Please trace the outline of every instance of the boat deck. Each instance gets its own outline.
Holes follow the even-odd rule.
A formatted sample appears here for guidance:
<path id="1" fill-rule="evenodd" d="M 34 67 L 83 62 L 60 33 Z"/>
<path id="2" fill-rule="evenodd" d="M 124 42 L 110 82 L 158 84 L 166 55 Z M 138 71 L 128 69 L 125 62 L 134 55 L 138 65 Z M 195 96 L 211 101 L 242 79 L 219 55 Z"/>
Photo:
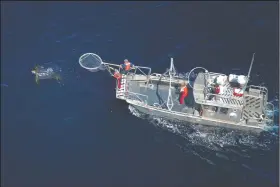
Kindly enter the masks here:
<path id="1" fill-rule="evenodd" d="M 147 83 L 147 81 L 141 80 L 136 80 L 130 79 L 128 78 L 126 82 L 127 88 L 126 88 L 130 96 L 136 95 L 141 99 L 145 101 L 146 100 L 148 105 L 153 106 L 164 108 L 168 108 L 166 106 L 166 102 L 168 97 L 169 87 L 169 83 L 165 81 L 152 80 Z M 193 113 L 195 104 L 192 90 L 189 88 L 188 96 L 185 99 L 185 104 L 180 104 L 179 102 L 180 90 L 180 84 L 176 83 L 172 83 L 172 94 L 173 106 L 172 111 L 188 113 Z"/>
<path id="2" fill-rule="evenodd" d="M 220 93 L 221 96 L 218 102 L 230 105 L 234 105 L 243 106 L 244 103 L 241 97 L 235 96 L 234 96 L 233 92 L 234 94 L 233 88 L 230 84 L 230 83 L 227 78 L 223 86 L 224 87 L 224 91 L 221 95 Z M 205 73 L 207 80 L 207 85 L 205 86 L 210 86 L 210 84 L 214 82 L 214 79 L 218 76 L 225 76 L 224 74 L 209 72 L 206 75 Z"/>
<path id="3" fill-rule="evenodd" d="M 194 94 L 196 103 L 203 104 L 211 105 L 220 107 L 231 108 L 242 109 L 244 105 L 243 97 L 234 96 L 233 92 L 233 88 L 228 81 L 229 80 L 226 80 L 223 86 L 223 92 L 218 94 L 213 93 L 208 90 L 207 88 L 213 87 L 213 83 L 216 76 L 222 75 L 224 74 L 214 73 L 209 72 L 207 73 L 199 73 L 195 81 L 194 86 Z"/>

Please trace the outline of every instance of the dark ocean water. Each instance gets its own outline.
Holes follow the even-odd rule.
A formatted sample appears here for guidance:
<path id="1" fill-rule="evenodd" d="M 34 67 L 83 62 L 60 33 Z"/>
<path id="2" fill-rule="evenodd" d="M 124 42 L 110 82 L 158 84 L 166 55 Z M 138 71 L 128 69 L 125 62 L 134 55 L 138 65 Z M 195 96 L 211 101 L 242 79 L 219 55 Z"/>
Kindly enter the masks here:
<path id="1" fill-rule="evenodd" d="M 1 169 L 2 187 L 109 186 L 236 186 L 273 187 L 279 185 L 279 138 L 265 133 L 260 136 L 238 132 L 227 132 L 220 130 L 201 132 L 192 124 L 185 127 L 178 123 L 170 122 L 155 118 L 143 119 L 124 102 L 116 100 L 114 91 L 115 81 L 105 72 L 91 73 L 79 67 L 78 60 L 83 53 L 90 52 L 96 53 L 107 62 L 122 63 L 124 58 L 128 58 L 135 64 L 152 67 L 153 72 L 164 72 L 169 65 L 169 56 L 175 57 L 175 65 L 179 71 L 186 72 L 196 66 L 202 66 L 211 71 L 230 73 L 247 73 L 252 55 L 255 51 L 255 63 L 252 70 L 252 82 L 256 85 L 264 84 L 268 87 L 270 100 L 275 99 L 279 89 L 279 45 L 279 18 L 278 2 L 269 2 L 134 2 L 63 2 L 42 2 L 32 3 L 4 2 L 1 7 Z M 62 68 L 64 80 L 63 85 L 51 80 L 43 80 L 38 87 L 30 71 L 36 65 L 50 62 Z"/>

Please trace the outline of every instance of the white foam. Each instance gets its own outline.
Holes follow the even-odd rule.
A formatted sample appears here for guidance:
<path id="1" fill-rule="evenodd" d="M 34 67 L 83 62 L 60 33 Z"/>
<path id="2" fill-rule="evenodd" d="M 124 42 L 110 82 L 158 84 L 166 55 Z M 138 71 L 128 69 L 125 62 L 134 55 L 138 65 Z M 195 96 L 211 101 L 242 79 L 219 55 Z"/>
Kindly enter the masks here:
<path id="1" fill-rule="evenodd" d="M 265 138 L 265 140 L 261 139 L 254 135 L 248 134 L 244 132 L 229 131 L 222 128 L 212 127 L 195 124 L 178 122 L 166 120 L 162 118 L 152 116 L 148 116 L 144 114 L 142 114 L 132 106 L 129 107 L 130 112 L 137 117 L 144 119 L 156 127 L 170 132 L 178 135 L 178 139 L 176 138 L 175 143 L 173 138 L 169 140 L 178 147 L 185 153 L 192 154 L 196 156 L 210 165 L 216 166 L 220 161 L 216 162 L 217 158 L 227 162 L 237 162 L 241 159 L 252 159 L 250 153 L 252 149 L 257 149 L 265 151 L 269 150 L 273 142 L 277 144 L 278 140 L 278 136 L 272 140 L 270 136 Z M 159 142 L 166 141 L 166 138 L 160 136 L 162 132 L 160 130 L 155 136 L 155 141 Z"/>
<path id="2" fill-rule="evenodd" d="M 267 137 L 267 139 L 260 141 L 256 135 L 245 133 L 247 132 L 231 131 L 221 128 L 209 127 L 201 125 L 195 124 L 188 124 L 180 122 L 170 121 L 162 118 L 150 116 L 147 120 L 155 126 L 168 131 L 176 134 L 183 138 L 188 140 L 193 145 L 197 145 L 205 147 L 211 150 L 219 151 L 223 150 L 224 152 L 225 147 L 232 146 L 241 146 L 239 145 L 265 150 L 269 149 L 269 145 L 274 142 L 269 139 L 272 137 Z M 142 114 L 132 106 L 129 107 L 130 112 L 137 117 L 143 118 L 145 116 Z"/>

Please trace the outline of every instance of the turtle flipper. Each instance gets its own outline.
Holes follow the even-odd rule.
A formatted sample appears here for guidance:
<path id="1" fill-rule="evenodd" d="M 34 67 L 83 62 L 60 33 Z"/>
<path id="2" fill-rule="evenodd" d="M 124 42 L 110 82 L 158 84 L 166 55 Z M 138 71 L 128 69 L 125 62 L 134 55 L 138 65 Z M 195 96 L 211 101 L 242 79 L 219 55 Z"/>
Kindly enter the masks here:
<path id="1" fill-rule="evenodd" d="M 61 76 L 59 74 L 55 73 L 53 76 L 53 78 L 59 82 L 62 80 Z"/>
<path id="2" fill-rule="evenodd" d="M 37 73 L 38 73 L 38 66 L 37 64 L 31 72 L 34 74 L 35 74 L 35 81 L 38 85 L 39 83 L 39 77 Z"/>
<path id="3" fill-rule="evenodd" d="M 36 73 L 35 79 L 35 81 L 38 85 L 39 83 L 39 78 L 37 74 Z"/>

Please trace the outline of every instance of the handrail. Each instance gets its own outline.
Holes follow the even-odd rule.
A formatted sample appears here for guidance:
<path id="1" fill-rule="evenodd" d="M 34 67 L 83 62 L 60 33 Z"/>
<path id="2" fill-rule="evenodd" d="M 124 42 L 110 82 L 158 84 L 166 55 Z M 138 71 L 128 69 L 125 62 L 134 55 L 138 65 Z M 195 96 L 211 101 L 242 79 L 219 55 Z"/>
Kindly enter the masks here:
<path id="1" fill-rule="evenodd" d="M 142 103 L 147 103 L 148 99 L 148 96 L 143 94 L 136 93 L 134 92 L 126 91 L 125 93 L 129 95 L 125 97 L 129 98 L 129 96 L 130 94 L 137 97 Z M 145 102 L 138 96 L 141 96 L 146 97 L 146 102 Z"/>
<path id="2" fill-rule="evenodd" d="M 240 99 L 236 98 L 232 98 L 219 95 L 213 94 L 205 94 L 205 96 L 203 102 L 205 104 L 214 106 L 223 107 L 229 108 L 227 107 L 239 109 L 243 107 L 244 105 L 244 99 L 242 98 Z M 237 102 L 230 102 L 230 103 L 226 101 L 224 102 L 219 100 L 220 98 L 233 100 Z M 215 100 L 209 100 L 207 97 L 207 96 L 211 96 L 209 95 L 213 95 Z"/>
<path id="3" fill-rule="evenodd" d="M 123 93 L 124 94 L 124 98 L 129 98 L 130 95 L 136 96 L 138 100 L 139 100 L 144 103 L 145 103 L 145 101 L 142 100 L 144 99 L 142 99 L 138 96 L 142 96 L 146 98 L 146 101 L 148 100 L 148 96 L 146 95 L 141 94 L 127 91 L 119 91 L 121 90 L 117 88 L 117 90 L 119 93 Z"/>
<path id="4" fill-rule="evenodd" d="M 250 85 L 248 86 L 251 87 L 255 88 L 264 89 L 266 91 L 268 91 L 266 87 L 262 86 Z"/>
<path id="5" fill-rule="evenodd" d="M 153 106 L 156 107 L 161 108 L 162 110 L 162 106 L 166 104 L 166 102 L 165 102 L 161 104 L 157 103 L 154 103 Z M 155 106 L 156 105 L 158 106 Z"/>
<path id="6" fill-rule="evenodd" d="M 143 94 L 133 92 L 127 91 L 127 93 L 130 93 L 138 95 L 143 96 L 148 98 L 148 96 Z"/>
<path id="7" fill-rule="evenodd" d="M 131 69 L 133 70 L 134 69 L 133 75 L 135 75 L 137 70 L 139 70 L 143 75 L 147 76 L 151 74 L 151 69 L 150 67 L 136 66 L 134 65 Z M 114 67 L 118 67 L 118 71 L 122 70 L 121 69 L 121 65 L 119 64 L 115 64 L 104 62 L 101 63 L 107 68 L 107 69 L 111 75 L 113 75 L 110 70 L 111 68 L 112 70 L 115 68 L 112 68 Z M 143 69 L 147 69 L 148 71 L 147 75 L 143 70 Z M 112 66 L 114 66 L 112 67 L 111 66 Z"/>
<path id="8" fill-rule="evenodd" d="M 142 74 L 146 75 L 140 68 L 136 67 L 135 69 L 135 73 L 133 74 L 136 74 L 137 68 Z"/>
<path id="9" fill-rule="evenodd" d="M 268 93 L 268 89 L 266 87 L 260 86 L 250 85 L 247 87 L 260 90 L 260 91 L 265 97 Z"/>
<path id="10" fill-rule="evenodd" d="M 156 76 L 161 76 L 163 74 L 157 73 L 152 73 L 151 76 L 155 75 Z"/>
<path id="11" fill-rule="evenodd" d="M 249 85 L 249 88 L 257 88 L 262 91 L 266 93 L 268 92 L 268 89 L 265 87 L 261 86 Z"/>
<path id="12" fill-rule="evenodd" d="M 207 74 L 212 76 L 216 76 L 221 75 L 226 76 L 226 75 L 222 73 L 210 72 L 208 70 Z"/>
<path id="13" fill-rule="evenodd" d="M 138 69 L 142 74 L 144 74 L 142 75 L 149 76 L 151 73 L 151 68 L 147 67 L 139 66 L 134 66 L 130 69 L 134 69 L 133 75 L 135 75 Z M 144 71 L 141 70 L 143 69 L 147 69 L 148 71 L 147 75 Z"/>
<path id="14" fill-rule="evenodd" d="M 227 96 L 216 94 L 210 93 L 206 93 L 206 97 L 209 96 L 216 96 L 220 98 L 229 99 L 240 101 L 244 101 L 244 100 L 243 96 L 239 97 L 235 96 Z M 206 98 L 205 99 L 206 101 Z"/>
<path id="15" fill-rule="evenodd" d="M 162 77 L 161 78 L 161 81 L 168 81 L 169 83 L 170 79 L 168 76 L 163 76 L 165 75 L 157 73 L 153 73 L 149 76 L 151 77 L 154 76 L 158 78 Z M 177 81 L 175 81 L 179 79 L 187 82 L 188 82 L 188 81 L 181 78 L 177 76 L 173 76 L 175 79 L 172 79 L 172 83 L 177 83 Z"/>
<path id="16" fill-rule="evenodd" d="M 271 106 L 272 107 L 268 110 L 273 112 L 273 114 L 270 119 L 269 116 L 265 113 L 264 112 L 264 117 L 251 117 L 248 119 L 258 120 L 258 123 L 256 124 L 263 126 L 264 122 L 266 123 L 266 126 L 270 126 L 272 125 L 273 127 L 274 123 L 273 125 L 274 119 L 274 106 L 271 102 L 267 102 L 267 105 L 265 107 L 265 112 L 266 112 L 268 108 L 267 106 Z"/>
<path id="17" fill-rule="evenodd" d="M 145 69 L 149 70 L 148 73 L 149 76 L 151 73 L 151 68 L 150 67 L 136 66 L 135 67 L 145 75 L 147 75 L 140 69 Z"/>
<path id="18" fill-rule="evenodd" d="M 268 91 L 266 87 L 261 86 L 249 85 L 250 86 L 246 86 L 253 89 L 258 89 L 260 92 L 257 97 L 263 96 L 262 100 L 263 98 L 263 105 L 266 105 L 267 103 L 267 98 L 266 98 L 268 95 Z"/>

